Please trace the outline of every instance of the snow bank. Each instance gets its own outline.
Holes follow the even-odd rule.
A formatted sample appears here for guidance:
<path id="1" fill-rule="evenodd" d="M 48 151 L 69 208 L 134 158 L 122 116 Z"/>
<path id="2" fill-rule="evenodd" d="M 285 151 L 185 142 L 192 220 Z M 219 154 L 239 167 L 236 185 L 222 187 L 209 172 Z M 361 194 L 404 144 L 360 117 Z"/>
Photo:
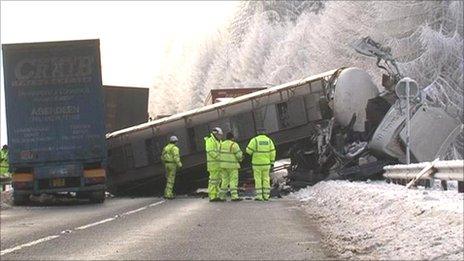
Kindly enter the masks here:
<path id="1" fill-rule="evenodd" d="M 319 222 L 324 242 L 330 251 L 339 258 L 362 259 L 391 259 L 400 260 L 423 259 L 433 259 L 464 260 L 463 231 L 463 213 L 464 195 L 453 191 L 437 191 L 420 189 L 414 190 L 408 190 L 403 186 L 388 184 L 382 181 L 368 182 L 326 181 L 291 194 L 290 197 L 298 199 L 310 216 Z"/>

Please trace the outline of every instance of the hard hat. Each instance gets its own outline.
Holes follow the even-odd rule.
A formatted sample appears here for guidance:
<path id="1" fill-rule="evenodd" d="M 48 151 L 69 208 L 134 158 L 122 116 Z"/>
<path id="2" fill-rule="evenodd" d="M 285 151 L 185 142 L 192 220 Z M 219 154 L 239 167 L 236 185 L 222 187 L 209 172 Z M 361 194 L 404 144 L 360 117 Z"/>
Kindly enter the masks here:
<path id="1" fill-rule="evenodd" d="M 178 142 L 178 140 L 177 136 L 171 136 L 169 140 L 171 141 L 169 142 Z"/>
<path id="2" fill-rule="evenodd" d="M 221 128 L 217 127 L 213 128 L 212 132 L 215 133 L 220 134 L 218 135 L 223 135 L 223 132 Z"/>

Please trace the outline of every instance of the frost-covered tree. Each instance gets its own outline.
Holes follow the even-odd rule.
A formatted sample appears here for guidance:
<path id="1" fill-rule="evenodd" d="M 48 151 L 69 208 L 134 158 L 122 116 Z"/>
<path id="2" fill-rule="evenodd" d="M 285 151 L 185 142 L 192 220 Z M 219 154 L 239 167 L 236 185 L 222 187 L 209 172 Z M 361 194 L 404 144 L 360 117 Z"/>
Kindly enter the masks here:
<path id="1" fill-rule="evenodd" d="M 310 75 L 346 66 L 355 66 L 364 69 L 370 73 L 375 82 L 379 83 L 382 72 L 375 64 L 375 59 L 360 55 L 353 50 L 350 44 L 359 39 L 368 36 L 386 46 L 390 46 L 393 54 L 403 75 L 416 79 L 422 88 L 440 105 L 462 122 L 464 118 L 463 113 L 463 1 L 280 1 L 242 1 L 240 7 L 228 27 L 218 33 L 213 46 L 201 47 L 200 55 L 188 56 L 181 62 L 176 55 L 168 61 L 185 65 L 179 74 L 179 65 L 171 65 L 160 75 L 161 89 L 166 90 L 167 86 L 190 86 L 182 91 L 192 99 L 188 102 L 178 102 L 175 110 L 182 110 L 201 105 L 200 101 L 212 88 L 263 86 L 283 83 Z M 464 138 L 460 138 L 456 143 L 454 151 L 463 154 Z M 164 109 L 171 106 L 160 106 Z"/>
<path id="2" fill-rule="evenodd" d="M 159 115 L 168 115 L 183 111 L 187 108 L 190 100 L 189 91 L 187 83 L 190 80 L 187 74 L 191 69 L 191 60 L 186 59 L 187 54 L 191 52 L 186 46 L 172 41 L 172 43 L 168 44 L 166 50 L 167 55 L 162 61 L 162 66 L 159 73 L 155 79 L 155 85 L 150 92 L 149 111 L 151 117 L 155 117 Z"/>
<path id="3" fill-rule="evenodd" d="M 247 87 L 263 85 L 261 84 L 260 79 L 263 75 L 263 66 L 270 53 L 272 46 L 276 45 L 285 33 L 284 26 L 280 23 L 267 22 L 269 18 L 267 13 L 263 13 L 261 14 L 256 14 L 253 18 L 252 26 L 251 26 L 241 47 L 237 61 L 236 66 L 233 66 L 233 78 L 239 80 L 242 86 L 249 86 Z"/>
<path id="4" fill-rule="evenodd" d="M 211 67 L 214 61 L 215 57 L 217 53 L 217 41 L 212 40 L 204 43 L 199 50 L 198 55 L 194 64 L 191 70 L 191 75 L 188 83 L 189 87 L 189 92 L 191 96 L 189 103 L 188 109 L 196 108 L 201 106 L 204 104 L 204 100 L 207 95 L 208 89 L 206 85 L 206 80 Z"/>
<path id="5" fill-rule="evenodd" d="M 378 31 L 383 33 L 383 37 L 386 43 L 391 46 L 399 60 L 399 66 L 404 75 L 416 79 L 421 87 L 450 113 L 463 120 L 463 51 L 463 1 L 421 1 L 419 2 L 382 2 L 376 5 L 377 12 L 386 14 L 377 18 L 377 25 Z"/>
<path id="6" fill-rule="evenodd" d="M 237 50 L 233 45 L 230 40 L 230 35 L 227 31 L 218 33 L 218 50 L 215 54 L 214 59 L 208 72 L 205 81 L 205 85 L 207 90 L 220 88 L 231 87 L 232 85 L 231 61 Z"/>

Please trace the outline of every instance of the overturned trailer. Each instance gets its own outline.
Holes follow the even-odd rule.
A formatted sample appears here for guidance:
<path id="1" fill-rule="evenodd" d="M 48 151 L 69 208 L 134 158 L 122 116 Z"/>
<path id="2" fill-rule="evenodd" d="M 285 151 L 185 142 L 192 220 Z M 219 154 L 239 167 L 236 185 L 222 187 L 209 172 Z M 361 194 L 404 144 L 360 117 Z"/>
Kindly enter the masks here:
<path id="1" fill-rule="evenodd" d="M 107 134 L 108 152 L 108 188 L 114 193 L 129 188 L 135 188 L 149 184 L 163 186 L 164 170 L 160 158 L 162 150 L 171 135 L 178 136 L 183 167 L 176 182 L 181 187 L 206 187 L 207 179 L 204 140 L 212 128 L 219 126 L 226 132 L 232 131 L 243 151 L 258 129 L 264 128 L 277 146 L 277 158 L 291 158 L 289 170 L 288 183 L 294 188 L 304 187 L 325 179 L 351 179 L 382 178 L 383 166 L 404 161 L 405 141 L 405 111 L 392 88 L 400 77 L 390 71 L 388 75 L 383 75 L 383 85 L 386 90 L 381 93 L 367 72 L 358 68 L 341 68 L 317 75 L 244 95 L 228 100 L 117 131 Z M 411 149 L 414 162 L 440 157 L 458 135 L 459 121 L 439 107 L 434 106 L 426 98 L 414 99 L 411 106 L 412 124 L 416 130 L 411 145 Z M 241 181 L 250 177 L 249 159 L 245 158 L 240 177 Z"/>
<path id="2" fill-rule="evenodd" d="M 255 135 L 258 128 L 264 127 L 276 144 L 279 158 L 288 157 L 288 153 L 295 144 L 308 144 L 307 140 L 312 138 L 320 129 L 320 125 L 327 125 L 334 115 L 332 104 L 337 97 L 337 88 L 355 87 L 364 91 L 357 96 L 340 102 L 349 103 L 350 113 L 360 115 L 354 122 L 357 128 L 364 131 L 365 107 L 369 98 L 375 97 L 378 93 L 377 87 L 373 84 L 368 74 L 359 68 L 341 68 L 317 75 L 248 94 L 229 100 L 142 124 L 107 134 L 108 152 L 109 159 L 108 168 L 108 186 L 113 193 L 137 183 L 144 184 L 148 180 L 161 181 L 164 177 L 164 169 L 160 160 L 161 151 L 171 135 L 176 135 L 179 139 L 179 144 L 183 165 L 180 175 L 180 182 L 192 183 L 196 180 L 205 180 L 206 176 L 204 144 L 204 137 L 208 135 L 212 128 L 219 126 L 225 131 L 232 131 L 243 150 L 249 140 Z M 346 112 L 341 111 L 337 114 L 343 120 L 347 119 Z M 355 100 L 356 104 L 351 103 Z"/>

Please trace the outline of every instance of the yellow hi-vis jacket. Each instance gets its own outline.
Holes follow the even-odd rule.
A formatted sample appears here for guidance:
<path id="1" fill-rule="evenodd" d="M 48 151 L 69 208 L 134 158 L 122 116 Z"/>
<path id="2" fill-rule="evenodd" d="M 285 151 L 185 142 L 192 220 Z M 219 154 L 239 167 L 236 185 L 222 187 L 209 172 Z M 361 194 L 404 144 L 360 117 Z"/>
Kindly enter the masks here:
<path id="1" fill-rule="evenodd" d="M 182 167 L 182 164 L 180 160 L 180 156 L 179 149 L 175 144 L 171 143 L 169 143 L 164 147 L 162 152 L 161 159 L 162 160 L 164 164 L 175 164 L 178 168 Z"/>
<path id="2" fill-rule="evenodd" d="M 9 151 L 2 149 L 0 149 L 0 175 L 3 174 L 7 174 L 9 171 L 8 152 Z"/>
<path id="3" fill-rule="evenodd" d="M 276 153 L 274 144 L 272 140 L 265 135 L 261 134 L 251 139 L 246 149 L 247 154 L 252 155 L 252 163 L 253 167 L 257 166 L 261 166 L 265 167 L 274 164 Z"/>
<path id="4" fill-rule="evenodd" d="M 220 153 L 219 151 L 221 142 L 215 138 L 213 134 L 212 134 L 208 137 L 204 137 L 205 143 L 205 147 L 207 159 L 207 170 L 210 171 L 214 171 L 220 169 Z"/>
<path id="5" fill-rule="evenodd" d="M 239 146 L 236 142 L 230 140 L 226 140 L 221 143 L 220 148 L 220 167 L 226 169 L 239 169 L 240 167 L 240 163 L 238 162 L 241 162 L 243 158 L 243 154 Z"/>

